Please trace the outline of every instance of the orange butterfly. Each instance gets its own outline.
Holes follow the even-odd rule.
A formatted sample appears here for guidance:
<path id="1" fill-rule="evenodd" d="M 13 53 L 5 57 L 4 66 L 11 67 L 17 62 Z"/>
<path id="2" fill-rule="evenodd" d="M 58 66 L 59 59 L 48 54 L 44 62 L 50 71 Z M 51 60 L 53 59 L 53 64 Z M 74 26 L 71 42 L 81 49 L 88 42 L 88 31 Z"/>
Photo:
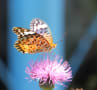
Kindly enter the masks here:
<path id="1" fill-rule="evenodd" d="M 28 53 L 32 54 L 42 52 L 48 52 L 52 50 L 52 49 L 56 47 L 56 44 L 53 43 L 53 40 L 51 32 L 47 24 L 41 20 L 39 19 L 33 19 L 30 24 L 30 30 L 28 29 L 23 28 L 19 27 L 15 27 L 13 28 L 13 32 L 17 34 L 18 38 L 18 39 L 15 43 L 15 45 L 14 45 L 17 50 L 24 53 Z"/>

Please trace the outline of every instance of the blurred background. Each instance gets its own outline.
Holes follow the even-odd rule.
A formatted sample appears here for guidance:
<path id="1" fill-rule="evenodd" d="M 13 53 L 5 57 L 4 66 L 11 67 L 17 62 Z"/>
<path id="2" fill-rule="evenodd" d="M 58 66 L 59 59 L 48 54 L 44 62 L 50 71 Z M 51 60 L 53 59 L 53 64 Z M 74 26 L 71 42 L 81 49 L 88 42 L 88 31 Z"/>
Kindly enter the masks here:
<path id="1" fill-rule="evenodd" d="M 26 12 L 29 13 L 28 8 L 34 9 L 34 7 L 28 5 L 28 2 L 26 7 L 23 7 L 24 3 L 26 6 L 26 2 L 22 0 L 21 1 L 17 0 L 17 3 L 16 0 L 1 0 L 0 3 L 0 90 L 16 90 L 14 89 L 9 88 L 8 84 L 10 80 L 8 74 L 12 66 L 9 65 L 9 58 L 10 58 L 12 57 L 12 60 L 13 58 L 10 53 L 10 57 L 9 56 L 8 47 L 10 43 L 9 44 L 8 39 L 13 38 L 15 38 L 12 43 L 13 44 L 17 38 L 10 35 L 9 33 L 9 29 L 11 29 L 13 26 L 18 25 L 22 22 L 21 26 L 24 26 L 26 29 L 26 24 L 23 24 L 25 23 L 28 23 L 29 25 L 29 20 L 38 16 L 38 17 L 48 21 L 51 26 L 51 28 L 54 28 L 52 24 L 57 24 L 62 23 L 62 27 L 65 29 L 61 32 L 62 35 L 62 32 L 66 32 L 65 37 L 65 43 L 62 45 L 66 48 L 64 48 L 64 52 L 62 55 L 64 54 L 65 59 L 69 61 L 72 67 L 73 73 L 73 79 L 68 88 L 62 88 L 62 90 L 72 90 L 78 88 L 83 88 L 83 90 L 97 90 L 97 0 L 66 0 L 64 3 L 64 0 L 59 0 L 61 1 L 56 0 L 52 1 L 50 0 L 46 2 L 47 1 L 44 1 L 40 2 L 39 0 L 33 1 L 35 0 L 32 0 L 35 6 L 35 10 L 37 6 L 43 8 L 48 6 L 44 5 L 46 3 L 52 6 L 54 11 L 56 15 L 56 17 L 55 18 L 54 13 L 50 15 L 47 14 L 51 13 L 49 11 L 49 9 L 45 10 L 45 14 L 42 10 L 37 13 L 34 11 L 34 17 L 29 17 L 32 15 L 29 15 L 21 19 L 21 18 L 23 15 L 27 15 Z M 54 36 L 56 37 L 56 35 L 58 36 L 57 31 L 53 31 Z M 17 18 L 17 22 L 14 18 L 15 18 L 17 13 L 19 18 Z M 56 21 L 60 20 L 60 22 L 59 23 L 54 23 L 54 19 Z M 24 11 L 19 11 L 19 7 L 23 10 Z M 18 90 L 25 90 L 23 89 L 15 89 Z M 53 19 L 52 23 L 51 24 L 51 19 Z M 24 56 L 28 58 L 29 56 L 30 55 L 26 56 Z M 59 38 L 61 37 L 61 35 L 58 37 L 56 38 Z M 10 30 L 10 31 L 12 34 L 12 30 Z M 20 55 L 22 54 L 18 54 L 22 57 L 24 57 Z M 24 61 L 22 60 L 20 63 L 21 63 Z M 23 23 L 23 20 L 26 21 Z M 30 90 L 30 88 L 26 89 L 29 90 Z M 14 17 L 11 19 L 9 18 Z M 62 7 L 60 6 L 61 4 L 62 6 Z M 61 11 L 61 12 L 58 11 L 62 10 Z M 46 16 L 46 18 L 43 17 Z M 47 17 L 51 16 L 50 17 L 50 18 Z M 15 48 L 14 51 L 16 51 Z M 12 64 L 14 64 L 13 61 Z M 13 11 L 16 10 L 18 11 Z M 60 24 L 60 26 L 59 29 L 61 26 Z M 38 2 L 38 6 L 37 4 Z M 58 4 L 59 2 L 59 6 Z M 54 6 L 55 4 L 55 8 Z"/>
<path id="2" fill-rule="evenodd" d="M 7 70 L 3 69 L 3 65 L 7 67 L 6 68 L 8 67 L 7 60 L 7 56 L 6 55 L 7 51 L 6 47 L 7 43 L 6 41 L 7 33 L 7 24 L 6 26 L 7 20 L 7 3 L 6 5 L 7 1 L 8 0 L 1 0 L 0 3 L 0 90 L 7 90 L 7 88 L 4 83 L 2 78 L 4 78 L 2 77 L 6 78 L 6 71 Z"/>

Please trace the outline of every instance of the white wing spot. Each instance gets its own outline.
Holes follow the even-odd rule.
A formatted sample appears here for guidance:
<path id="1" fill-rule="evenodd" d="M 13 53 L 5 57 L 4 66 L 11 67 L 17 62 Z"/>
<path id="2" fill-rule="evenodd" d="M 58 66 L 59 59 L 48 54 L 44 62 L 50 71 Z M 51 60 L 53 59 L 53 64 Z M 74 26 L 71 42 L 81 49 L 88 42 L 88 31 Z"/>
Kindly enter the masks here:
<path id="1" fill-rule="evenodd" d="M 24 32 L 24 35 L 33 34 L 36 32 L 31 32 L 33 31 L 29 32 Z"/>

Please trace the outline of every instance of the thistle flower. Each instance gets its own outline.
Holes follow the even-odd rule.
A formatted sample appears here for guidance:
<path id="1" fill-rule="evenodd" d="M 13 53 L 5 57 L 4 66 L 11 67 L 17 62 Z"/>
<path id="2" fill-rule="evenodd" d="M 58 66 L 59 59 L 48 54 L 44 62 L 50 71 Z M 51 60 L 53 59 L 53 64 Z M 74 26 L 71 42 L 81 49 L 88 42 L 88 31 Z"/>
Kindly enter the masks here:
<path id="1" fill-rule="evenodd" d="M 54 57 L 54 60 L 50 59 L 50 58 L 48 55 L 47 58 L 42 60 L 30 63 L 30 67 L 26 67 L 26 68 L 25 72 L 29 75 L 29 79 L 34 80 L 39 80 L 39 86 L 43 88 L 45 87 L 46 88 L 54 88 L 54 85 L 57 84 L 64 85 L 63 82 L 67 82 L 72 80 L 70 80 L 72 77 L 72 73 L 71 68 L 68 63 L 67 61 L 63 62 L 63 59 L 59 59 L 59 57 L 57 56 Z"/>

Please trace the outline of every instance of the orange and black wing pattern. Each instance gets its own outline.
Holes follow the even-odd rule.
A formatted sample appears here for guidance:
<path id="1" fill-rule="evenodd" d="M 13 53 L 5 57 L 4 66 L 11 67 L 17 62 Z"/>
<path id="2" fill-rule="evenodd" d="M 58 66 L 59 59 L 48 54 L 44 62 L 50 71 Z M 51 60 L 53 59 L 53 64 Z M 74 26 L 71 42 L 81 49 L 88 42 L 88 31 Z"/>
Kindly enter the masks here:
<path id="1" fill-rule="evenodd" d="M 23 53 L 27 53 L 32 54 L 42 52 L 49 52 L 51 49 L 50 45 L 46 39 L 42 36 L 36 33 L 34 34 L 29 35 L 31 34 L 27 35 L 26 35 L 22 38 L 16 41 L 14 47 L 15 45 L 15 48 L 19 51 Z"/>
<path id="2" fill-rule="evenodd" d="M 21 52 L 26 53 L 32 54 L 42 52 L 48 52 L 52 50 L 52 49 L 56 47 L 56 44 L 53 43 L 53 41 L 51 33 L 49 28 L 48 25 L 41 20 L 39 19 L 34 19 L 31 21 L 30 28 L 31 29 L 27 29 L 19 27 L 15 27 L 13 28 L 13 32 L 17 35 L 18 39 L 15 43 L 14 45 L 17 50 Z"/>

